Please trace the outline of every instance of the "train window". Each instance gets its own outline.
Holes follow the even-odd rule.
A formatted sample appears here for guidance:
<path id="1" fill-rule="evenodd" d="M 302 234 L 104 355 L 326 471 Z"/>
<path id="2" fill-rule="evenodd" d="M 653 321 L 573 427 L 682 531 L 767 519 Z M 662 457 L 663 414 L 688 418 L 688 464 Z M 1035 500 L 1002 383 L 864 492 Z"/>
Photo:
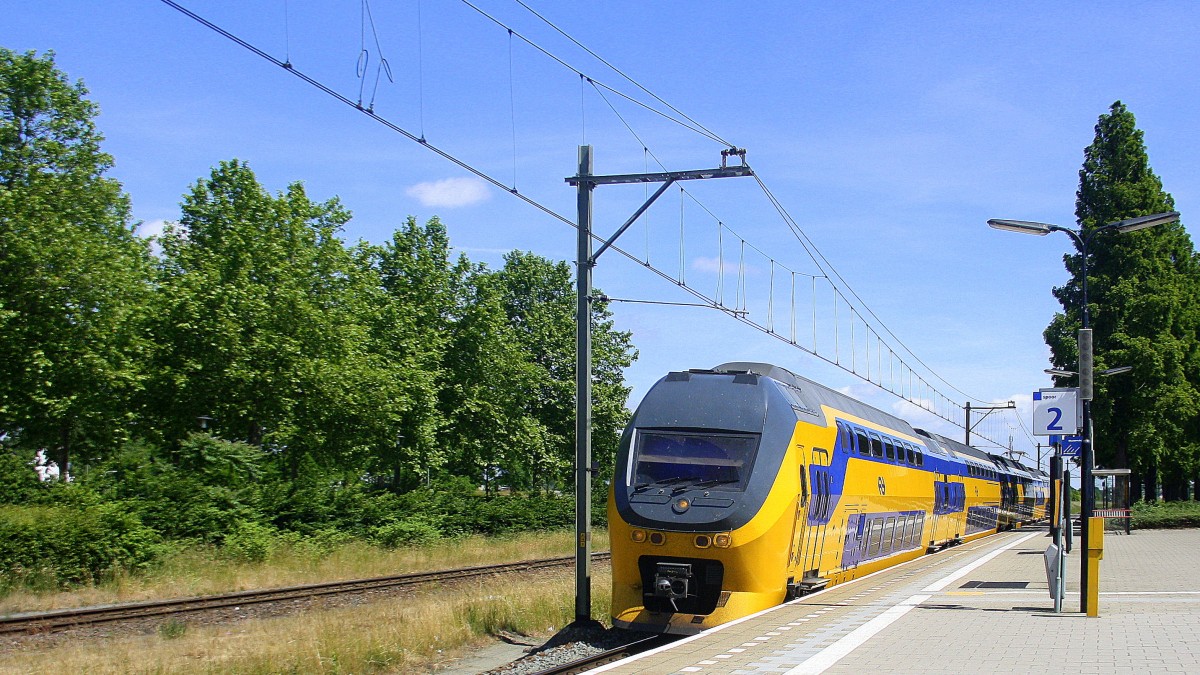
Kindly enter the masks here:
<path id="1" fill-rule="evenodd" d="M 923 453 L 918 449 L 916 453 L 916 466 L 923 466 Z"/>
<path id="2" fill-rule="evenodd" d="M 917 537 L 919 533 L 916 529 L 917 516 L 909 516 L 906 520 L 906 527 L 905 534 L 906 548 L 915 546 L 917 543 Z"/>
<path id="3" fill-rule="evenodd" d="M 818 521 L 822 519 L 824 508 L 823 484 L 821 478 L 822 471 L 813 465 L 810 469 L 812 473 L 813 499 L 813 504 L 810 512 L 814 518 Z"/>
<path id="4" fill-rule="evenodd" d="M 718 489 L 744 490 L 755 458 L 759 439 L 759 434 L 721 434 L 639 430 L 631 482 L 635 488 L 644 488 L 659 484 L 682 485 L 689 483 L 707 483 Z"/>
<path id="5" fill-rule="evenodd" d="M 848 429 L 846 425 L 839 421 L 837 424 L 837 428 L 838 436 L 837 443 L 842 451 L 845 453 L 849 453 L 853 450 L 851 437 Z"/>
<path id="6" fill-rule="evenodd" d="M 806 506 L 808 503 L 809 494 L 807 477 L 807 473 L 802 465 L 799 472 L 799 476 L 801 484 L 801 501 L 800 506 Z"/>
<path id="7" fill-rule="evenodd" d="M 875 519 L 870 523 L 869 545 L 867 554 L 870 558 L 878 555 L 880 548 L 883 525 L 882 519 Z"/>
<path id="8" fill-rule="evenodd" d="M 872 433 L 870 435 L 870 440 L 871 454 L 875 457 L 882 457 L 884 453 L 882 440 L 878 434 Z"/>
<path id="9" fill-rule="evenodd" d="M 831 483 L 832 481 L 830 473 L 827 471 L 823 473 L 825 504 L 825 508 L 823 514 L 826 521 L 832 514 L 833 501 L 831 497 Z"/>
<path id="10" fill-rule="evenodd" d="M 888 517 L 885 522 L 882 539 L 882 552 L 887 553 L 891 552 L 895 550 L 894 542 L 896 517 Z"/>
<path id="11" fill-rule="evenodd" d="M 911 465 L 916 465 L 916 454 L 915 450 L 911 444 L 905 443 L 905 448 L 907 463 Z"/>
<path id="12" fill-rule="evenodd" d="M 856 428 L 855 433 L 859 453 L 865 455 L 870 455 L 870 448 L 868 439 L 864 430 Z"/>
<path id="13" fill-rule="evenodd" d="M 885 455 L 888 460 L 893 461 L 896 459 L 896 455 L 893 443 L 890 438 L 884 437 L 883 442 Z"/>

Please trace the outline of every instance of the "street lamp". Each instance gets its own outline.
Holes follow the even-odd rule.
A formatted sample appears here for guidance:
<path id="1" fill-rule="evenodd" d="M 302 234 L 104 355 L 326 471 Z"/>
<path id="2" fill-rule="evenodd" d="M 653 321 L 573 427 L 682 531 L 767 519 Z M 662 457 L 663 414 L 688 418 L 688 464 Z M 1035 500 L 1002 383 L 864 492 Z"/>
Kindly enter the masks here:
<path id="1" fill-rule="evenodd" d="M 1133 370 L 1133 366 L 1118 366 L 1095 373 L 1098 376 L 1108 376 L 1127 373 Z M 1045 369 L 1044 372 L 1050 375 L 1060 377 L 1070 377 L 1079 374 L 1075 371 L 1059 369 Z"/>
<path id="2" fill-rule="evenodd" d="M 1081 454 L 1082 458 L 1081 544 L 1085 554 L 1081 556 L 1081 611 L 1088 613 L 1091 584 L 1088 561 L 1088 524 L 1094 510 L 1094 489 L 1092 475 L 1094 460 L 1092 437 L 1091 402 L 1093 392 L 1092 345 L 1088 299 L 1087 273 L 1089 244 L 1100 233 L 1110 231 L 1125 233 L 1178 221 L 1180 213 L 1172 211 L 1126 219 L 1108 223 L 1085 232 L 1081 229 L 1073 229 L 1051 224 L 1029 221 L 991 219 L 987 221 L 991 228 L 1041 236 L 1057 231 L 1065 233 L 1074 240 L 1081 253 L 1082 326 L 1078 336 L 1080 398 L 1082 402 Z"/>

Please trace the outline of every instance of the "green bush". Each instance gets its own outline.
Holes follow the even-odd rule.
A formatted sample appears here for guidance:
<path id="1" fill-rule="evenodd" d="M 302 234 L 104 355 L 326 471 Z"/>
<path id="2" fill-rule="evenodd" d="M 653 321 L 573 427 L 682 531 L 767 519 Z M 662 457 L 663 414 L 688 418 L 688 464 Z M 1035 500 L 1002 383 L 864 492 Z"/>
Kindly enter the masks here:
<path id="1" fill-rule="evenodd" d="M 113 503 L 77 508 L 54 506 L 0 506 L 0 583 L 7 588 L 20 584 L 36 587 L 58 587 L 95 581 L 119 570 L 130 571 L 148 567 L 163 551 L 159 537 L 142 523 L 125 505 Z"/>
<path id="2" fill-rule="evenodd" d="M 546 494 L 520 494 L 485 497 L 476 493 L 473 487 L 463 481 L 435 485 L 398 496 L 395 501 L 396 512 L 406 519 L 422 515 L 436 523 L 444 535 L 451 536 L 466 534 L 498 535 L 523 531 L 560 529 L 573 523 L 575 510 L 573 496 Z"/>
<path id="3" fill-rule="evenodd" d="M 229 533 L 225 535 L 222 550 L 226 556 L 236 560 L 248 562 L 263 562 L 267 560 L 278 544 L 278 536 L 275 530 L 271 527 L 252 522 L 241 522 Z"/>
<path id="4" fill-rule="evenodd" d="M 1182 502 L 1138 502 L 1132 505 L 1132 516 L 1131 527 L 1137 529 L 1154 529 L 1195 528 L 1200 527 L 1200 502 L 1194 501 L 1184 501 Z"/>
<path id="5" fill-rule="evenodd" d="M 387 523 L 376 528 L 373 538 L 379 544 L 389 548 L 429 544 L 443 538 L 443 534 L 436 524 L 425 515 L 417 515 L 411 517 Z"/>
<path id="6" fill-rule="evenodd" d="M 167 538 L 218 542 L 238 529 L 243 523 L 260 521 L 257 505 L 259 489 L 253 481 L 260 473 L 251 460 L 259 450 L 243 444 L 226 442 L 195 434 L 182 442 L 177 463 L 164 459 L 161 452 L 147 445 L 135 443 L 123 447 L 119 453 L 96 472 L 97 478 L 88 482 L 88 487 L 108 500 L 128 503 L 144 523 Z"/>
<path id="7" fill-rule="evenodd" d="M 27 457 L 23 458 L 11 449 L 0 446 L 0 504 L 14 504 L 27 503 L 36 499 L 40 492 L 45 492 L 45 486 L 40 483 L 32 463 L 32 453 Z"/>

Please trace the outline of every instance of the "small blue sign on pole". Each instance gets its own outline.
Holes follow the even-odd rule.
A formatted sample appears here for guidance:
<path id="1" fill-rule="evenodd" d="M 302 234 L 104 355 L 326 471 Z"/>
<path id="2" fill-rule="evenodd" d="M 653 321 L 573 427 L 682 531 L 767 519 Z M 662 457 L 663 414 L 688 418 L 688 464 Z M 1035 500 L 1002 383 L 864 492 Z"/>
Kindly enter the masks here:
<path id="1" fill-rule="evenodd" d="M 1059 444 L 1061 455 L 1067 457 L 1079 457 L 1082 446 L 1082 440 L 1081 436 L 1061 436 Z"/>

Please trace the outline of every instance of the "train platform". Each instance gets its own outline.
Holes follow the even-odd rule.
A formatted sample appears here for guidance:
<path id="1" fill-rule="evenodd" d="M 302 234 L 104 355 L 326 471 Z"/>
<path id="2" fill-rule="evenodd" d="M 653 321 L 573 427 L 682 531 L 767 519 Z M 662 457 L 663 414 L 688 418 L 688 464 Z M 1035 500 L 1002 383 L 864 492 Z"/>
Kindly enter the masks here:
<path id="1" fill-rule="evenodd" d="M 1105 674 L 1129 672 L 1200 673 L 1200 530 L 1136 530 L 1130 535 L 1106 532 L 1099 581 L 1099 616 L 1090 618 L 1079 611 L 1079 540 L 1067 561 L 1067 591 L 1061 614 L 1054 613 L 1042 556 L 1050 541 L 1045 527 L 1028 527 L 949 549 L 797 600 L 640 655 L 591 671 L 617 674 L 720 673 L 747 674 L 882 673 L 989 673 L 1016 672 Z"/>

